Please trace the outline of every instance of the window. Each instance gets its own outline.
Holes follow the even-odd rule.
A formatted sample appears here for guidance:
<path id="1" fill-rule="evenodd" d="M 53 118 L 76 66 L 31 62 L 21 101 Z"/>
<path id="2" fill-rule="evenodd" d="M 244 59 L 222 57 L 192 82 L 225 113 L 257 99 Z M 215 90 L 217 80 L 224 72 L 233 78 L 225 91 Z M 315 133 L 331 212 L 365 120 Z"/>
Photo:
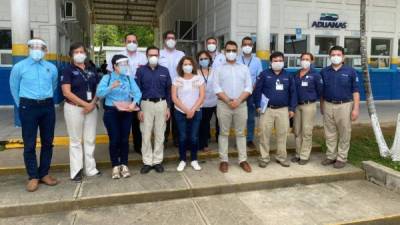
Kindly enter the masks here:
<path id="1" fill-rule="evenodd" d="M 11 30 L 0 30 L 0 50 L 8 50 L 12 49 L 12 43 Z"/>
<path id="2" fill-rule="evenodd" d="M 315 40 L 315 51 L 317 54 L 328 55 L 329 53 L 330 48 L 336 45 L 337 43 L 337 38 L 335 37 L 316 37 Z"/>
<path id="3" fill-rule="evenodd" d="M 301 35 L 303 36 L 299 39 L 296 39 L 296 35 L 285 35 L 284 38 L 284 53 L 289 54 L 300 54 L 304 52 L 307 52 L 308 47 L 307 44 L 308 44 L 307 37 L 306 35 Z"/>
<path id="4" fill-rule="evenodd" d="M 390 56 L 390 48 L 391 43 L 390 39 L 374 39 L 374 37 L 371 41 L 371 55 L 378 56 Z"/>
<path id="5" fill-rule="evenodd" d="M 348 55 L 359 55 L 361 54 L 360 49 L 361 45 L 360 44 L 360 38 L 345 38 L 344 42 L 345 54 Z"/>
<path id="6" fill-rule="evenodd" d="M 276 51 L 277 45 L 277 34 L 271 34 L 270 37 L 270 52 L 272 52 Z M 250 37 L 252 37 L 254 44 L 254 45 L 253 51 L 254 53 L 257 48 L 257 41 L 256 34 L 254 34 Z"/>

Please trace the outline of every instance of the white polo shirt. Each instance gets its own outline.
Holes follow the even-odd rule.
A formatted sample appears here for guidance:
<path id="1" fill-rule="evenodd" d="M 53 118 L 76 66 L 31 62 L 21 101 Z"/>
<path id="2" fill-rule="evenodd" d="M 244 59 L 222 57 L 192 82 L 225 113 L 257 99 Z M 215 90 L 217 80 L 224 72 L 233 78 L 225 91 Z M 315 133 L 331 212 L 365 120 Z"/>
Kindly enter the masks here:
<path id="1" fill-rule="evenodd" d="M 184 52 L 177 50 L 169 51 L 165 49 L 162 49 L 160 52 L 159 65 L 163 66 L 167 68 L 168 68 L 172 82 L 174 81 L 177 75 L 177 67 L 180 60 L 185 56 Z"/>

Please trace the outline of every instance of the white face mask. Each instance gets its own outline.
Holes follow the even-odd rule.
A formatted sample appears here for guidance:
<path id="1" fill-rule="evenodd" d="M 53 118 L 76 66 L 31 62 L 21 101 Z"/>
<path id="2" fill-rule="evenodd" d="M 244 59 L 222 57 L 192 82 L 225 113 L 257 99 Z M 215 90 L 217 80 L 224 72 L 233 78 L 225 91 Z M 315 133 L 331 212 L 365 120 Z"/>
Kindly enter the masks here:
<path id="1" fill-rule="evenodd" d="M 176 45 L 176 41 L 172 39 L 168 39 L 166 42 L 166 46 L 171 49 L 175 48 Z"/>
<path id="2" fill-rule="evenodd" d="M 284 66 L 284 62 L 272 62 L 271 65 L 272 70 L 274 71 L 278 71 L 282 70 Z"/>
<path id="3" fill-rule="evenodd" d="M 243 46 L 242 48 L 242 52 L 245 54 L 251 54 L 252 52 L 252 47 L 250 46 Z"/>
<path id="4" fill-rule="evenodd" d="M 85 55 L 87 54 L 80 53 L 76 53 L 78 54 L 74 54 L 73 58 L 74 62 L 79 63 L 84 63 L 85 60 L 87 56 Z"/>
<path id="5" fill-rule="evenodd" d="M 306 69 L 310 68 L 311 62 L 307 60 L 302 60 L 300 64 L 302 65 L 300 66 L 304 69 Z"/>
<path id="6" fill-rule="evenodd" d="M 193 66 L 191 65 L 184 65 L 182 68 L 184 73 L 188 73 L 188 74 L 193 72 Z"/>
<path id="7" fill-rule="evenodd" d="M 152 65 L 157 65 L 158 63 L 158 57 L 156 56 L 152 56 L 148 58 L 149 64 Z"/>
<path id="8" fill-rule="evenodd" d="M 135 43 L 128 43 L 127 46 L 126 45 L 128 51 L 133 52 L 137 50 L 138 45 Z"/>
<path id="9" fill-rule="evenodd" d="M 235 61 L 237 57 L 237 53 L 235 52 L 228 52 L 227 54 L 226 52 L 226 57 L 228 61 Z"/>
<path id="10" fill-rule="evenodd" d="M 207 45 L 207 50 L 210 52 L 215 52 L 217 48 L 218 47 L 214 44 L 211 44 Z"/>
<path id="11" fill-rule="evenodd" d="M 338 65 L 342 63 L 343 59 L 341 56 L 332 56 L 330 59 L 332 63 L 333 64 Z"/>

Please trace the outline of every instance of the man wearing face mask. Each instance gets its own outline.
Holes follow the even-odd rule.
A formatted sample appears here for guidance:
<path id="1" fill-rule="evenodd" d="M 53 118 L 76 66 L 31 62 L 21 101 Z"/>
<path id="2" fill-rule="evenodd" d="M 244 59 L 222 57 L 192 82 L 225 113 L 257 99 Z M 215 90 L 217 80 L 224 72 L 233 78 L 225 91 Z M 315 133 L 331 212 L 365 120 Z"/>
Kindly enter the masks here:
<path id="1" fill-rule="evenodd" d="M 327 148 L 326 155 L 326 159 L 320 163 L 325 166 L 332 165 L 335 168 L 341 168 L 345 167 L 347 160 L 351 137 L 351 122 L 357 120 L 359 113 L 359 103 L 360 99 L 359 90 L 359 82 L 356 71 L 352 68 L 344 64 L 344 49 L 339 46 L 333 46 L 329 52 L 331 65 L 321 70 L 321 74 L 324 84 L 323 95 L 321 99 L 321 112 L 323 115 L 325 136 Z"/>
<path id="2" fill-rule="evenodd" d="M 163 66 L 168 68 L 169 72 L 172 82 L 174 81 L 177 75 L 177 67 L 180 60 L 185 56 L 184 52 L 177 50 L 176 47 L 177 42 L 176 39 L 176 33 L 172 31 L 168 31 L 163 34 L 164 44 L 164 48 L 160 52 L 159 61 L 159 65 Z M 165 136 L 165 141 L 167 142 L 170 131 L 170 127 L 172 126 L 172 132 L 174 145 L 178 147 L 178 137 L 176 123 L 175 118 L 172 116 L 170 120 L 167 122 L 167 126 Z M 170 107 L 171 115 L 174 115 L 174 107 Z"/>
<path id="3" fill-rule="evenodd" d="M 129 76 L 136 80 L 136 72 L 138 68 L 142 66 L 147 64 L 147 60 L 146 55 L 141 52 L 137 51 L 138 47 L 138 43 L 137 36 L 132 33 L 128 33 L 125 37 L 125 43 L 126 49 L 121 52 L 117 53 L 119 55 L 123 55 L 128 57 L 128 64 L 129 66 L 127 74 Z M 133 144 L 135 152 L 141 154 L 141 138 L 142 138 L 139 126 L 140 123 L 137 118 L 137 111 L 132 112 L 133 119 L 132 120 L 132 126 Z M 113 71 L 113 66 L 110 60 L 107 66 L 107 70 L 111 72 Z"/>
<path id="4" fill-rule="evenodd" d="M 32 192 L 37 190 L 40 182 L 50 186 L 56 185 L 59 182 L 54 178 L 48 175 L 52 158 L 55 123 L 55 109 L 53 99 L 53 95 L 57 85 L 58 77 L 57 68 L 51 63 L 43 59 L 47 51 L 46 43 L 40 39 L 33 39 L 28 42 L 29 52 L 29 57 L 21 61 L 14 66 L 11 72 L 10 79 L 10 90 L 16 105 L 18 107 L 22 128 L 22 136 L 24 143 L 24 160 L 26 169 L 29 177 L 29 181 L 26 186 L 27 191 Z M 36 151 L 36 142 L 38 127 L 40 130 L 40 138 L 41 144 L 40 159 L 40 163 L 37 162 Z"/>
<path id="5" fill-rule="evenodd" d="M 224 54 L 221 54 L 217 49 L 218 40 L 214 37 L 208 37 L 206 41 L 206 48 L 207 52 L 211 55 L 212 59 L 212 69 L 214 69 L 226 63 L 226 59 Z"/>
<path id="6" fill-rule="evenodd" d="M 260 141 L 259 146 L 261 156 L 259 160 L 259 167 L 265 168 L 270 161 L 270 139 L 272 134 L 272 130 L 275 126 L 276 131 L 277 149 L 276 161 L 284 167 L 289 167 L 290 164 L 287 158 L 286 144 L 289 126 L 289 119 L 293 117 L 297 103 L 296 88 L 293 77 L 284 68 L 284 55 L 280 52 L 275 52 L 270 55 L 271 68 L 265 70 L 257 77 L 256 86 L 254 92 L 254 98 L 257 111 L 262 114 L 260 118 Z M 268 100 L 264 101 L 266 105 L 265 112 L 261 107 L 261 101 L 263 97 Z"/>
<path id="7" fill-rule="evenodd" d="M 246 172 L 251 172 L 251 168 L 247 161 L 247 153 L 245 131 L 247 116 L 247 107 L 246 100 L 253 90 L 250 72 L 248 67 L 237 62 L 237 57 L 238 47 L 236 42 L 228 41 L 225 46 L 226 63 L 215 70 L 214 86 L 214 90 L 219 99 L 217 103 L 217 115 L 220 127 L 219 142 L 220 166 L 219 168 L 222 173 L 228 172 L 228 149 L 229 135 L 232 121 L 234 125 L 236 138 L 236 144 L 239 155 L 239 166 Z"/>
<path id="8" fill-rule="evenodd" d="M 257 57 L 252 54 L 253 46 L 253 42 L 251 37 L 244 37 L 242 40 L 242 49 L 240 57 L 239 55 L 238 63 L 245 65 L 249 68 L 251 76 L 253 88 L 255 85 L 257 76 L 262 72 L 262 67 L 261 60 Z M 247 147 L 256 149 L 254 142 L 255 116 L 255 111 L 256 111 L 254 103 L 253 97 L 251 94 L 247 100 L 248 117 L 247 124 Z"/>
<path id="9" fill-rule="evenodd" d="M 171 86 L 172 84 L 168 69 L 166 67 L 159 65 L 159 49 L 155 47 L 149 47 L 146 52 L 149 63 L 137 70 L 137 82 L 142 94 L 141 110 L 138 115 L 141 122 L 140 126 L 142 134 L 142 159 L 144 165 L 139 173 L 144 174 L 149 172 L 153 169 L 160 174 L 165 170 L 162 165 L 164 148 L 164 134 L 166 127 L 166 123 L 170 117 L 171 97 Z M 151 138 L 154 132 L 154 148 L 152 148 Z"/>

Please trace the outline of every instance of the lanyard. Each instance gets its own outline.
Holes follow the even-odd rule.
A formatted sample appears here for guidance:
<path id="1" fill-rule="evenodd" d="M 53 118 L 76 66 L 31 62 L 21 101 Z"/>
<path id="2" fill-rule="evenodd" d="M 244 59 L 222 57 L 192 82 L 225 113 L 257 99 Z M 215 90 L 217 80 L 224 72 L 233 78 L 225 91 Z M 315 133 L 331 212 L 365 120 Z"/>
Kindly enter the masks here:
<path id="1" fill-rule="evenodd" d="M 206 85 L 207 85 L 209 77 L 209 73 L 207 77 L 207 79 L 205 76 L 201 68 L 200 71 L 205 81 Z M 208 70 L 209 72 L 209 69 Z"/>
<path id="2" fill-rule="evenodd" d="M 242 60 L 243 64 L 248 66 L 249 68 L 252 61 L 253 57 L 252 55 L 248 64 L 246 64 L 243 56 L 242 55 Z"/>
<path id="3" fill-rule="evenodd" d="M 90 91 L 90 81 L 89 83 L 90 76 L 88 76 L 88 72 L 87 70 L 83 70 L 79 68 L 77 68 L 79 72 L 79 73 L 87 85 L 87 91 Z"/>

